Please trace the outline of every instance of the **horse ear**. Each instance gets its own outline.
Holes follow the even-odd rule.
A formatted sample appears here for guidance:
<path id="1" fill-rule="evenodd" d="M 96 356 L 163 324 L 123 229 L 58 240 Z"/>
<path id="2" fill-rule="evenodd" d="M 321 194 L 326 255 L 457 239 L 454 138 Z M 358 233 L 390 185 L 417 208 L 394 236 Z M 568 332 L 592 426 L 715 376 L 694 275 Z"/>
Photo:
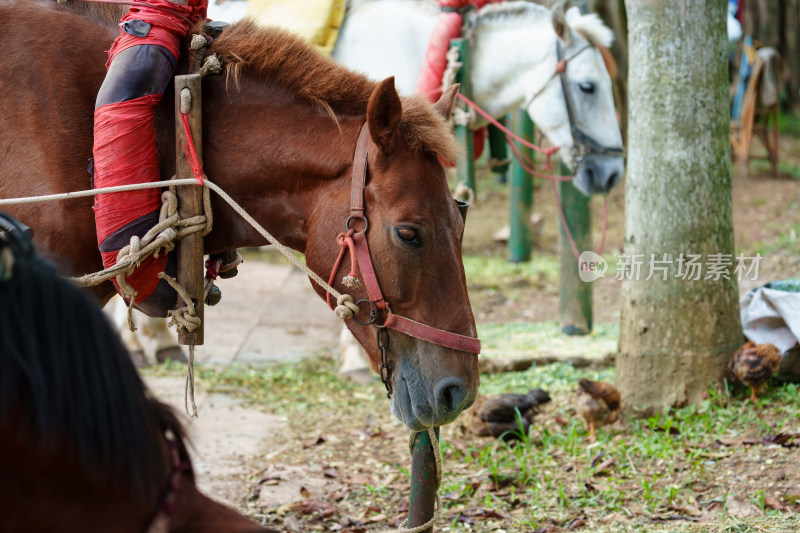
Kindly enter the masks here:
<path id="1" fill-rule="evenodd" d="M 373 91 L 369 99 L 367 107 L 367 122 L 372 140 L 382 152 L 387 152 L 392 149 L 395 137 L 395 132 L 402 114 L 402 105 L 394 84 L 394 77 L 389 77 L 378 84 Z"/>
<path id="2" fill-rule="evenodd" d="M 447 120 L 449 119 L 456 101 L 457 94 L 460 88 L 460 84 L 453 84 L 444 91 L 437 102 L 434 104 L 434 108 Z"/>
<path id="3" fill-rule="evenodd" d="M 552 15 L 552 23 L 557 37 L 559 38 L 567 45 L 569 44 L 570 34 L 570 29 L 567 23 L 564 8 L 565 0 L 561 0 L 553 6 L 551 11 Z"/>

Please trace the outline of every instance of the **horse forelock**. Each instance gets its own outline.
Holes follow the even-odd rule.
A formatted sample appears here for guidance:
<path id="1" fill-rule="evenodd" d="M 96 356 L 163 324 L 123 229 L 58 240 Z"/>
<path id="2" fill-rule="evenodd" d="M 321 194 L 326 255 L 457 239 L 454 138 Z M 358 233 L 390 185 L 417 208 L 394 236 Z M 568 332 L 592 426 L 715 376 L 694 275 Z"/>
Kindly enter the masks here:
<path id="1" fill-rule="evenodd" d="M 601 46 L 607 48 L 612 45 L 614 38 L 613 31 L 607 27 L 597 14 L 591 13 L 568 19 L 567 21 L 573 31 L 580 35 L 595 46 Z"/>
<path id="2" fill-rule="evenodd" d="M 12 280 L 0 282 L 0 378 L 0 428 L 12 428 L 25 437 L 25 448 L 39 451 L 45 456 L 64 453 L 100 486 L 111 486 L 152 506 L 165 486 L 171 462 L 164 448 L 163 434 L 170 431 L 183 451 L 184 431 L 171 410 L 159 401 L 150 397 L 119 338 L 100 309 L 75 287 L 57 276 L 53 268 L 38 257 L 18 259 Z"/>
<path id="3" fill-rule="evenodd" d="M 280 28 L 259 26 L 255 21 L 246 18 L 229 26 L 208 50 L 217 56 L 223 65 L 223 73 L 230 85 L 237 86 L 242 76 L 250 76 L 284 89 L 297 98 L 324 109 L 333 116 L 340 115 L 365 115 L 368 101 L 377 83 L 337 63 L 300 38 Z M 403 107 L 400 128 L 410 149 L 416 152 L 431 152 L 449 161 L 457 156 L 459 148 L 448 124 L 423 97 L 402 97 Z"/>

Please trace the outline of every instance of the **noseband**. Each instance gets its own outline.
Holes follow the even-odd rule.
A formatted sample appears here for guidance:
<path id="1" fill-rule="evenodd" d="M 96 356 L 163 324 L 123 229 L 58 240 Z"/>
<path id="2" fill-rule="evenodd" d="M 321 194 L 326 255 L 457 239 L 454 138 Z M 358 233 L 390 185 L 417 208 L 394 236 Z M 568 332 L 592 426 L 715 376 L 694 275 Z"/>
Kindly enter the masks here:
<path id="1" fill-rule="evenodd" d="M 384 297 L 379 285 L 369 250 L 366 233 L 369 229 L 369 222 L 365 212 L 364 191 L 367 183 L 369 131 L 366 122 L 360 132 L 355 151 L 352 176 L 350 213 L 345 224 L 346 230 L 338 236 L 337 241 L 341 248 L 339 256 L 331 274 L 329 282 L 332 286 L 343 255 L 349 250 L 351 257 L 351 276 L 355 275 L 355 268 L 357 263 L 369 298 L 355 302 L 359 306 L 363 303 L 370 305 L 369 319 L 365 321 L 354 320 L 362 326 L 374 325 L 377 329 L 376 333 L 377 343 L 381 358 L 379 369 L 381 379 L 386 387 L 388 397 L 392 395 L 391 370 L 388 359 L 389 335 L 388 329 L 394 330 L 421 340 L 456 350 L 476 354 L 480 354 L 481 344 L 479 339 L 442 330 L 393 313 L 389 303 Z M 359 220 L 363 221 L 363 229 L 356 231 L 351 225 Z M 465 216 L 465 206 L 459 205 L 459 211 Z M 384 323 L 380 323 L 381 314 L 385 311 Z M 329 306 L 333 308 L 329 293 L 327 299 Z"/>
<path id="2" fill-rule="evenodd" d="M 556 39 L 557 62 L 555 70 L 550 79 L 558 74 L 567 112 L 573 143 L 571 150 L 571 154 L 573 162 L 573 172 L 586 156 L 591 154 L 623 157 L 625 153 L 623 147 L 607 147 L 602 145 L 579 127 L 576 120 L 574 103 L 569 88 L 569 81 L 566 71 L 567 63 L 586 50 L 593 48 L 592 44 L 587 44 L 569 57 L 564 57 L 564 47 L 560 39 Z M 542 93 L 550 80 L 528 99 L 524 107 L 526 109 L 532 103 L 534 99 Z"/>
<path id="3" fill-rule="evenodd" d="M 591 154 L 624 157 L 624 149 L 620 147 L 607 147 L 602 145 L 581 129 L 576 123 L 574 105 L 569 88 L 569 82 L 566 71 L 567 60 L 564 59 L 564 49 L 561 41 L 557 39 L 556 44 L 558 65 L 563 67 L 556 67 L 565 101 L 573 142 L 571 153 L 575 166 L 579 165 L 587 155 Z M 587 44 L 568 59 L 573 58 L 592 46 Z"/>

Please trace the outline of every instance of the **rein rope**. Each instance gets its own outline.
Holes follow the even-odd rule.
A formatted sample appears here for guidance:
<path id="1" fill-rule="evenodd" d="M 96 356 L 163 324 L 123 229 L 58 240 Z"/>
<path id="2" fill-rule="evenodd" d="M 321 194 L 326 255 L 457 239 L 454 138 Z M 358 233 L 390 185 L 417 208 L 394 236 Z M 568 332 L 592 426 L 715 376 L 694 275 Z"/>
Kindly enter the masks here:
<path id="1" fill-rule="evenodd" d="M 562 228 L 567 238 L 574 256 L 579 262 L 580 253 L 568 226 L 562 204 L 558 194 L 558 182 L 574 180 L 574 176 L 563 176 L 554 174 L 551 157 L 558 152 L 560 148 L 556 146 L 546 147 L 539 146 L 519 136 L 470 99 L 459 92 L 456 96 L 468 106 L 469 112 L 456 107 L 454 109 L 453 119 L 456 124 L 469 126 L 474 121 L 475 113 L 481 116 L 504 133 L 508 144 L 515 158 L 523 169 L 530 175 L 550 181 Z M 454 79 L 455 74 L 462 65 L 459 61 L 458 51 L 457 47 L 452 47 L 448 53 L 448 68 L 443 79 L 443 88 L 448 81 Z M 536 171 L 534 162 L 520 150 L 516 143 L 545 155 L 546 160 L 543 166 L 544 172 Z M 596 253 L 601 256 L 606 241 L 608 210 L 608 199 L 605 195 L 603 206 L 603 216 L 600 243 Z M 567 59 L 562 59 L 556 64 L 556 69 L 550 79 L 565 72 L 567 60 L 577 55 L 577 53 Z M 573 115 L 569 101 L 568 104 L 569 116 L 572 130 Z"/>

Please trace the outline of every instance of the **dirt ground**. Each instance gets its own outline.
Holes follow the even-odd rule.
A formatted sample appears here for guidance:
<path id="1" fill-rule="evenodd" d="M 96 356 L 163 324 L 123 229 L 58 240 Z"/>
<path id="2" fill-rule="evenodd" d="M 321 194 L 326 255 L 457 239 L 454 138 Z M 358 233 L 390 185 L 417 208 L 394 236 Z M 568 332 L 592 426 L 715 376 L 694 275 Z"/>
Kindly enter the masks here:
<path id="1" fill-rule="evenodd" d="M 309 384 L 293 394 L 301 394 L 306 407 L 299 411 L 266 401 L 254 400 L 247 381 L 218 378 L 198 379 L 198 399 L 205 409 L 199 422 L 191 422 L 201 488 L 263 522 L 290 532 L 339 531 L 360 532 L 396 526 L 406 505 L 408 492 L 407 431 L 389 415 L 383 387 L 376 381 L 357 387 L 324 377 L 322 391 Z M 764 255 L 758 283 L 740 283 L 740 293 L 769 280 L 797 276 L 800 271 L 800 208 L 800 180 L 787 175 L 774 176 L 759 166 L 746 175 L 737 164 L 733 184 L 734 223 L 737 251 Z M 567 516 L 535 526 L 521 526 L 492 517 L 474 506 L 475 497 L 461 505 L 454 487 L 468 485 L 472 475 L 474 494 L 488 502 L 504 500 L 503 517 L 512 517 L 529 512 L 510 492 L 490 489 L 486 471 L 473 472 L 458 450 L 491 445 L 491 440 L 475 441 L 462 435 L 455 426 L 443 430 L 446 466 L 456 475 L 441 492 L 453 501 L 437 530 L 512 531 L 566 531 L 574 517 Z M 709 487 L 712 502 L 698 512 L 714 513 L 713 499 L 721 497 L 718 488 L 744 483 L 766 492 L 796 493 L 798 452 L 779 447 L 766 447 L 747 454 L 733 453 L 724 444 L 707 452 L 717 468 L 696 476 L 687 465 L 686 475 Z M 558 277 L 546 275 L 532 282 L 515 285 L 511 298 L 504 287 L 470 286 L 471 298 L 479 323 L 500 323 L 520 320 L 551 321 L 558 320 Z M 503 257 L 506 246 L 491 241 L 491 236 L 506 223 L 508 204 L 507 189 L 486 177 L 470 212 L 465 237 L 465 254 Z M 592 531 L 646 531 L 685 531 L 674 525 L 666 508 L 641 523 L 634 507 L 627 515 L 616 513 L 603 519 L 589 517 Z M 552 257 L 557 251 L 557 216 L 549 185 L 536 185 L 534 211 L 543 218 L 534 253 Z M 620 309 L 619 282 L 610 277 L 594 283 L 594 315 L 597 323 L 617 322 Z M 621 253 L 624 233 L 624 182 L 610 194 L 606 251 Z M 145 373 L 156 393 L 182 409 L 182 387 L 178 368 Z M 542 421 L 542 428 L 560 426 L 572 413 L 568 394 L 556 394 Z M 308 372 L 335 372 L 335 348 L 326 332 L 328 345 Z M 783 143 L 782 159 L 800 168 L 800 142 Z M 798 529 L 750 529 L 707 529 L 711 531 L 796 531 Z M 599 227 L 600 200 L 593 199 L 594 229 Z M 744 500 L 745 512 L 757 518 L 764 513 Z M 601 477 L 589 483 L 601 488 L 609 481 Z M 663 524 L 652 517 L 663 516 Z"/>

